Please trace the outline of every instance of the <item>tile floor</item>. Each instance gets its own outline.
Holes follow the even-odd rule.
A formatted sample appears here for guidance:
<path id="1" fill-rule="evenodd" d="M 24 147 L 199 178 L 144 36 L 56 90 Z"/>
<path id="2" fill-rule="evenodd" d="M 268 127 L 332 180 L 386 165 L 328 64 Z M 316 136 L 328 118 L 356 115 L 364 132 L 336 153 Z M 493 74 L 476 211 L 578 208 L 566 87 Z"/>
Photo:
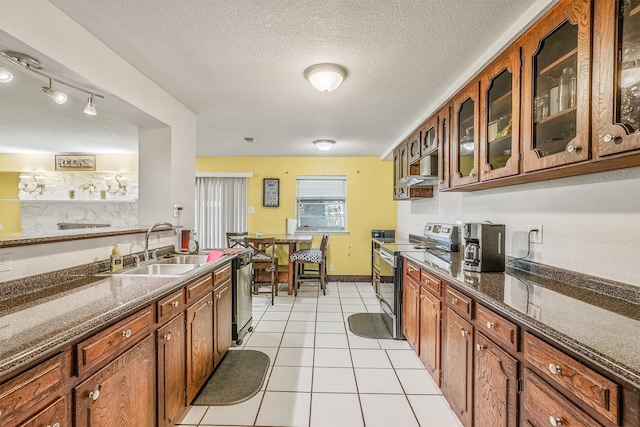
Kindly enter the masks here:
<path id="1" fill-rule="evenodd" d="M 283 284 L 274 306 L 270 306 L 270 297 L 262 295 L 253 296 L 253 332 L 246 336 L 241 346 L 235 346 L 231 350 L 250 349 L 262 351 L 270 357 L 271 362 L 267 378 L 260 393 L 246 401 L 232 406 L 191 406 L 179 426 L 283 426 L 336 427 L 340 426 L 393 427 L 457 427 L 461 425 L 437 387 L 413 351 L 405 340 L 380 340 L 363 338 L 350 333 L 347 319 L 352 313 L 379 312 L 379 305 L 370 283 L 341 283 L 328 283 L 326 296 L 321 294 L 316 284 L 303 284 L 297 297 L 287 295 Z"/>

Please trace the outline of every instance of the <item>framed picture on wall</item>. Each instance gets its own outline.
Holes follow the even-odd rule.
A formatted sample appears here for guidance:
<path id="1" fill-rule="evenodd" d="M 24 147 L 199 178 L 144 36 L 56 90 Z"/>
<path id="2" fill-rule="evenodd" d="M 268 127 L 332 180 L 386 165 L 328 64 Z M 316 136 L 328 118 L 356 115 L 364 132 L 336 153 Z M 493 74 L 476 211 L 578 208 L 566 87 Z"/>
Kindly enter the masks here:
<path id="1" fill-rule="evenodd" d="M 263 207 L 279 207 L 279 178 L 264 178 L 263 181 Z"/>

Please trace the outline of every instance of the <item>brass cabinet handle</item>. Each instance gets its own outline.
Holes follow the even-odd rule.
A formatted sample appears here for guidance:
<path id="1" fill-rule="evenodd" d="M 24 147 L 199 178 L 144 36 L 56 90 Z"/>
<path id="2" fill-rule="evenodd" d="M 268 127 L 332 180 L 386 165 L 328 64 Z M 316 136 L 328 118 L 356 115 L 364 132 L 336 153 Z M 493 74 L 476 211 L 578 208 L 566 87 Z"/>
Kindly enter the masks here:
<path id="1" fill-rule="evenodd" d="M 485 349 L 487 347 L 481 344 L 477 344 L 476 347 L 478 352 L 479 352 Z"/>
<path id="2" fill-rule="evenodd" d="M 461 329 L 461 334 L 464 338 L 465 337 L 469 335 L 469 333 L 463 329 Z"/>
<path id="3" fill-rule="evenodd" d="M 561 367 L 557 365 L 553 364 L 549 364 L 548 368 L 551 373 L 555 375 L 559 375 L 561 372 Z"/>
<path id="4" fill-rule="evenodd" d="M 488 329 L 492 329 L 495 328 L 495 324 L 491 322 L 487 321 L 489 322 L 486 322 L 486 326 Z"/>
<path id="5" fill-rule="evenodd" d="M 179 305 L 179 301 L 173 301 L 171 304 L 172 307 L 178 307 Z"/>
<path id="6" fill-rule="evenodd" d="M 170 334 L 165 334 L 163 338 L 165 339 L 163 340 L 170 341 L 171 339 L 171 334 L 169 333 Z"/>
<path id="7" fill-rule="evenodd" d="M 94 401 L 98 399 L 100 395 L 100 393 L 99 389 L 96 389 L 96 390 L 89 393 L 88 397 Z"/>
<path id="8" fill-rule="evenodd" d="M 555 427 L 563 425 L 562 421 L 561 419 L 554 416 L 550 416 L 549 419 L 551 425 Z"/>
<path id="9" fill-rule="evenodd" d="M 122 332 L 122 336 L 125 338 L 130 338 L 132 334 L 131 330 L 130 329 L 126 329 L 128 330 Z"/>

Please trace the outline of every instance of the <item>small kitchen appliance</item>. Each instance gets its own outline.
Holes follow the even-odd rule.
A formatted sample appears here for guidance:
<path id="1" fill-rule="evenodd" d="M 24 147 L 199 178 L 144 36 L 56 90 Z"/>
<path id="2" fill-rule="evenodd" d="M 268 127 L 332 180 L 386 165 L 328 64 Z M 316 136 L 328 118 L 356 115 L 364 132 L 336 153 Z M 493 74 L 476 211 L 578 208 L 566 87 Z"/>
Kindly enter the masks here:
<path id="1" fill-rule="evenodd" d="M 505 266 L 505 225 L 486 223 L 465 223 L 463 229 L 463 235 L 465 244 L 463 270 L 478 272 L 504 272 Z"/>

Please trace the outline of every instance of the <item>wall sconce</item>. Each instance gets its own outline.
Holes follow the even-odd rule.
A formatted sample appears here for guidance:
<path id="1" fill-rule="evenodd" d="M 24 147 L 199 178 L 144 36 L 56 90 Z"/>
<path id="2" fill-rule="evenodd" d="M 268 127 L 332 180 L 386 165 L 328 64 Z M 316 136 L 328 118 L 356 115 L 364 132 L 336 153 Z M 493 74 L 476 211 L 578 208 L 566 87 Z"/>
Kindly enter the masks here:
<path id="1" fill-rule="evenodd" d="M 111 177 L 106 177 L 104 178 L 107 184 L 107 193 L 114 194 L 121 193 L 122 195 L 126 195 L 127 189 L 127 184 L 128 178 L 120 175 L 116 175 L 115 178 Z"/>
<path id="2" fill-rule="evenodd" d="M 42 176 L 38 175 L 33 175 L 21 174 L 19 177 L 20 181 L 18 186 L 19 190 L 32 194 L 33 193 L 42 194 L 46 183 L 46 178 Z"/>

